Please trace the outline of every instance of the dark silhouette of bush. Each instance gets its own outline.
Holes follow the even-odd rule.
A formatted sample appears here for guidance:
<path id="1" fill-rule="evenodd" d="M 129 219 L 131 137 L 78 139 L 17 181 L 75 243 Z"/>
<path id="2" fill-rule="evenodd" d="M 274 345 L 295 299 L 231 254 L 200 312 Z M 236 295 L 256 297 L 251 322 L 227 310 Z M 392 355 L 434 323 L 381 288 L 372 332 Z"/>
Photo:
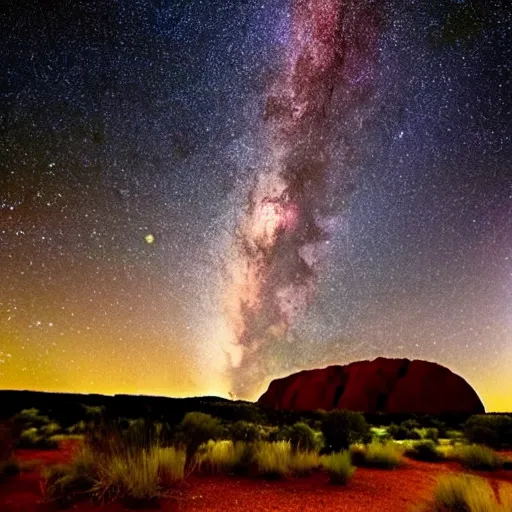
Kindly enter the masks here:
<path id="1" fill-rule="evenodd" d="M 311 451 L 319 449 L 317 438 L 313 429 L 303 422 L 298 422 L 293 425 L 284 428 L 280 433 L 280 438 L 289 441 L 292 446 L 295 450 L 299 449 L 307 451 Z"/>
<path id="2" fill-rule="evenodd" d="M 191 461 L 193 456 L 201 444 L 205 443 L 211 439 L 214 440 L 219 438 L 223 434 L 224 430 L 219 420 L 208 414 L 197 412 L 188 412 L 185 416 L 178 428 L 177 440 L 186 446 L 187 456 L 187 463 Z"/>
<path id="3" fill-rule="evenodd" d="M 512 417 L 504 415 L 489 415 L 475 415 L 470 417 L 466 422 L 464 426 L 464 432 L 465 436 L 470 443 L 485 445 L 495 449 L 503 449 L 512 447 Z"/>
<path id="4" fill-rule="evenodd" d="M 325 414 L 322 423 L 321 428 L 325 441 L 325 450 L 329 452 L 336 452 L 348 449 L 352 443 L 362 442 L 363 438 L 369 432 L 369 427 L 363 415 L 356 412 L 344 410 L 334 410 Z"/>
<path id="5" fill-rule="evenodd" d="M 441 459 L 442 457 L 435 444 L 432 440 L 427 440 L 416 444 L 405 452 L 406 456 L 417 460 L 424 461 L 436 461 Z"/>
<path id="6" fill-rule="evenodd" d="M 437 428 L 427 428 L 425 434 L 425 439 L 432 441 L 437 444 L 439 437 L 439 432 Z"/>
<path id="7" fill-rule="evenodd" d="M 254 442 L 260 439 L 261 437 L 260 429 L 253 423 L 241 420 L 234 423 L 229 427 L 229 435 L 231 439 L 235 442 L 240 441 L 249 442 Z"/>

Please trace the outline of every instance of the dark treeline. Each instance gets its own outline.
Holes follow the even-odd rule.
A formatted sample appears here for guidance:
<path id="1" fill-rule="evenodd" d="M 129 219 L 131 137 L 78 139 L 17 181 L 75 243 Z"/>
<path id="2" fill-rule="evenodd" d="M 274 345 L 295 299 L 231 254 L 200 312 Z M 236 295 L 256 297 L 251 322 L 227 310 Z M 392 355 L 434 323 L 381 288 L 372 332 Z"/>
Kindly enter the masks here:
<path id="1" fill-rule="evenodd" d="M 263 408 L 256 403 L 241 401 L 234 401 L 218 397 L 204 397 L 176 398 L 138 395 L 117 395 L 113 396 L 90 394 L 52 393 L 29 391 L 0 391 L 0 420 L 6 420 L 23 409 L 35 408 L 57 421 L 63 426 L 73 425 L 84 418 L 84 407 L 102 407 L 104 416 L 108 418 L 141 418 L 177 424 L 181 421 L 187 412 L 197 411 L 206 413 L 225 421 L 235 421 L 242 420 L 255 423 L 263 423 L 271 425 L 290 425 L 298 421 L 312 421 L 321 419 L 322 411 L 282 411 Z M 364 415 L 367 422 L 372 425 L 383 425 L 398 424 L 407 419 L 415 419 L 423 426 L 435 426 L 435 421 L 442 421 L 447 427 L 456 428 L 463 424 L 468 418 L 470 414 L 444 414 L 436 417 L 423 415 L 370 413 Z"/>

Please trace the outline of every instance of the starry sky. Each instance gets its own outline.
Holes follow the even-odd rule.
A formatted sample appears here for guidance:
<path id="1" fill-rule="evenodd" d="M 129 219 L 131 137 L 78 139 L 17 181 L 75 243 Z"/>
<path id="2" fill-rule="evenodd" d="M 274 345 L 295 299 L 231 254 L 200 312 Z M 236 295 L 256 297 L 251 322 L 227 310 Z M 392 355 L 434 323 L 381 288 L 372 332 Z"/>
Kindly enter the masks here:
<path id="1" fill-rule="evenodd" d="M 0 388 L 183 396 L 212 394 L 256 399 L 272 378 L 298 370 L 383 356 L 417 358 L 439 362 L 465 377 L 476 389 L 489 411 L 512 411 L 512 96 L 511 92 L 512 14 L 506 0 L 363 0 L 233 0 L 135 0 L 129 1 L 9 0 L 1 12 L 0 93 Z M 233 261 L 240 263 L 240 235 L 254 219 L 253 201 L 267 168 L 284 149 L 323 160 L 320 184 L 300 198 L 299 212 L 308 210 L 322 227 L 322 236 L 309 241 L 315 255 L 306 297 L 282 329 L 266 313 L 264 341 L 237 341 L 243 363 L 233 361 L 233 316 L 226 312 L 226 296 L 233 292 Z M 344 42 L 341 50 L 309 35 L 308 52 L 326 48 L 350 63 L 308 82 L 309 104 L 319 106 L 310 125 L 302 123 L 295 138 L 268 119 L 268 106 L 290 78 L 290 63 L 298 54 L 296 5 L 323 26 L 332 26 Z M 289 201 L 265 225 L 279 226 L 297 204 Z M 308 34 L 307 16 L 302 16 L 299 29 Z M 340 8 L 342 22 L 331 23 Z M 316 102 L 329 89 L 329 101 Z M 262 295 L 276 292 L 263 286 Z"/>

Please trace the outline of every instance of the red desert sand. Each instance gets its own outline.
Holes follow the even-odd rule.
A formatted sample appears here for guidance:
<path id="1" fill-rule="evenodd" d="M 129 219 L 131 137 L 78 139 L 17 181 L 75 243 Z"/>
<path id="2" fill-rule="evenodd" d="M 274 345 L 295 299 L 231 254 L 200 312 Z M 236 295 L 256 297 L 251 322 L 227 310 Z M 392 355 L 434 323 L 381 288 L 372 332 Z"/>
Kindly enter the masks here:
<path id="1" fill-rule="evenodd" d="M 330 485 L 326 474 L 318 473 L 306 478 L 295 478 L 282 481 L 269 481 L 228 476 L 191 476 L 174 492 L 175 498 L 162 499 L 160 509 L 165 512 L 190 511 L 213 512 L 317 512 L 321 511 L 344 512 L 407 512 L 410 506 L 416 504 L 429 497 L 434 489 L 436 478 L 440 473 L 462 471 L 457 463 L 427 463 L 408 460 L 404 466 L 395 470 L 385 470 L 358 468 L 353 478 L 345 488 Z M 71 443 L 63 443 L 60 450 L 44 451 L 20 450 L 15 454 L 21 462 L 34 462 L 34 466 L 0 485 L 0 511 L 5 512 L 49 512 L 57 509 L 43 501 L 41 487 L 40 470 L 42 465 L 65 463 L 72 455 L 73 447 Z M 89 502 L 82 502 L 73 506 L 71 510 L 82 512 L 121 512 L 127 510 L 120 503 L 96 505 Z M 490 480 L 493 488 L 497 488 L 500 481 L 512 483 L 512 473 L 508 471 L 499 471 L 491 474 L 480 473 Z"/>

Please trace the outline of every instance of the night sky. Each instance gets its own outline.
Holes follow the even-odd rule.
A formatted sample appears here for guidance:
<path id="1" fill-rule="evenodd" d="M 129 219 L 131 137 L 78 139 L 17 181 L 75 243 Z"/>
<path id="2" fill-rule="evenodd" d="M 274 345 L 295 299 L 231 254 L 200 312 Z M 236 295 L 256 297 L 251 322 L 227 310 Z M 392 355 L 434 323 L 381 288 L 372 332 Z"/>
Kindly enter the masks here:
<path id="1" fill-rule="evenodd" d="M 512 11 L 507 0 L 257 0 L 11 1 L 0 11 L 0 320 L 0 388 L 180 396 L 213 394 L 256 399 L 272 378 L 299 370 L 383 356 L 417 358 L 439 362 L 465 377 L 477 390 L 488 410 L 512 410 Z"/>

